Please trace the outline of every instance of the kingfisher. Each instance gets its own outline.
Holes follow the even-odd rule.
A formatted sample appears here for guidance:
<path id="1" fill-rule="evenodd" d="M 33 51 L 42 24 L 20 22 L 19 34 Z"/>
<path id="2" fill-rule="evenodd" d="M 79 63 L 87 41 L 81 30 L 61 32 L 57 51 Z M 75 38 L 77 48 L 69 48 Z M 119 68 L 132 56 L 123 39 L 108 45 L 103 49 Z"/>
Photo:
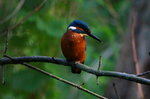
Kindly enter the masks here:
<path id="1" fill-rule="evenodd" d="M 89 36 L 95 39 L 100 42 L 102 41 L 99 38 L 92 34 L 90 29 L 88 25 L 84 22 L 80 20 L 73 20 L 75 21 L 71 22 L 67 28 L 67 30 L 62 37 L 61 42 L 61 49 L 63 54 L 67 61 L 73 62 L 76 63 L 80 63 L 84 64 L 86 51 L 86 43 L 85 36 Z M 72 66 L 71 69 L 72 73 L 80 74 L 81 73 L 81 69 L 77 68 L 76 68 Z"/>

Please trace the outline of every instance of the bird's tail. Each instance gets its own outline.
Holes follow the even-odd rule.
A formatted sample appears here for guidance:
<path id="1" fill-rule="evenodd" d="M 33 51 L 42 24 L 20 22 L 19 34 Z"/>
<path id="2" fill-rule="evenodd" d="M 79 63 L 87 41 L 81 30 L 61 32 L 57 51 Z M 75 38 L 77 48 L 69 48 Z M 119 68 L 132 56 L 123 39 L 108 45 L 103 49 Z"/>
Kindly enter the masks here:
<path id="1" fill-rule="evenodd" d="M 73 73 L 80 74 L 81 73 L 81 69 L 75 67 L 71 67 L 71 72 Z"/>

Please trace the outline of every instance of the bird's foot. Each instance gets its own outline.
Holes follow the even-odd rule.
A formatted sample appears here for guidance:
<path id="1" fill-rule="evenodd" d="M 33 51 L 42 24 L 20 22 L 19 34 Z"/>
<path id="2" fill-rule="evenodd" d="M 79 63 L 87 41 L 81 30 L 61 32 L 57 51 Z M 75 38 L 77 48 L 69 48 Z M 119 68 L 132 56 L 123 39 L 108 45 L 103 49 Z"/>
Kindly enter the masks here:
<path id="1" fill-rule="evenodd" d="M 81 62 L 80 61 L 76 61 L 75 64 L 81 64 Z"/>

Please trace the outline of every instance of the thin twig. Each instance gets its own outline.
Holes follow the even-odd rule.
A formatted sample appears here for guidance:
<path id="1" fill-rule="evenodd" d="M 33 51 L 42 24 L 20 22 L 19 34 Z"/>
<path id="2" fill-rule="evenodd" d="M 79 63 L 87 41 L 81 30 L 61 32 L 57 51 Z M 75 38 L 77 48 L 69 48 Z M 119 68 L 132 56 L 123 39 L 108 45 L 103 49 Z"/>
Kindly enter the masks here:
<path id="1" fill-rule="evenodd" d="M 16 15 L 22 7 L 25 1 L 26 0 L 20 0 L 20 1 L 14 10 L 14 12 L 13 10 L 11 14 L 7 16 L 3 19 L 0 21 L 0 24 L 2 24 L 6 22 Z"/>
<path id="2" fill-rule="evenodd" d="M 134 12 L 132 16 L 131 25 L 131 29 L 130 34 L 131 32 L 131 38 L 132 50 L 133 58 L 135 66 L 136 72 L 136 74 L 139 74 L 140 72 L 140 67 L 137 55 L 136 49 L 135 38 L 135 33 L 134 35 L 135 30 L 136 18 L 136 13 Z M 138 85 L 137 83 L 138 91 L 140 99 L 144 99 L 144 95 L 143 92 L 142 87 L 139 83 Z"/>
<path id="3" fill-rule="evenodd" d="M 120 21 L 119 22 L 120 17 L 116 10 L 114 8 L 111 2 L 109 1 L 111 0 L 105 0 L 106 4 L 107 3 L 106 7 L 111 16 L 113 17 L 116 23 L 116 26 L 118 33 L 123 33 L 123 29 L 122 29 Z"/>
<path id="4" fill-rule="evenodd" d="M 52 74 L 41 69 L 26 63 L 20 63 L 23 65 L 27 67 L 37 71 L 43 74 L 51 77 L 55 79 L 65 83 L 79 89 L 94 96 L 101 99 L 109 99 L 105 97 L 93 92 L 94 91 L 87 90 L 89 89 L 84 88 L 81 86 L 69 81 L 64 79 Z M 6 55 L 5 56 L 13 61 L 13 58 L 9 57 L 11 56 Z"/>
<path id="5" fill-rule="evenodd" d="M 12 57 L 13 61 L 13 63 L 10 59 L 6 58 L 0 58 L 0 65 L 7 64 L 19 64 L 25 62 L 37 62 L 50 63 L 59 64 L 59 66 L 69 66 L 69 67 L 73 66 L 82 70 L 88 73 L 99 76 L 113 77 L 118 78 L 124 79 L 135 82 L 147 85 L 150 85 L 150 79 L 139 77 L 133 74 L 129 74 L 120 72 L 108 71 L 101 71 L 103 70 L 99 71 L 95 70 L 84 64 L 76 63 L 77 64 L 70 62 L 66 61 L 65 59 L 55 58 L 55 60 L 52 59 L 52 57 L 44 56 L 26 56 L 22 57 Z"/>
<path id="6" fill-rule="evenodd" d="M 5 40 L 4 49 L 3 54 L 3 58 L 5 54 L 6 55 L 8 48 L 8 40 L 9 32 L 7 32 Z"/>
<path id="7" fill-rule="evenodd" d="M 136 75 L 139 76 L 144 76 L 148 74 L 150 74 L 150 71 L 145 71 L 147 72 L 144 72 Z"/>
<path id="8" fill-rule="evenodd" d="M 11 31 L 22 24 L 31 16 L 35 13 L 40 10 L 47 1 L 48 0 L 43 0 L 41 3 L 30 12 L 25 16 L 16 24 L 10 27 L 5 31 L 1 34 L 5 35 L 7 32 L 7 31 Z"/>
<path id="9" fill-rule="evenodd" d="M 102 62 L 102 57 L 100 56 L 98 69 L 96 70 L 100 71 L 100 69 Z M 96 78 L 97 86 L 99 83 L 99 77 L 97 75 Z"/>
<path id="10" fill-rule="evenodd" d="M 47 1 L 48 0 L 43 0 L 35 9 L 30 12 L 25 16 L 16 24 L 10 27 L 5 31 L 3 31 L 5 32 L 0 34 L 1 36 L 6 34 L 8 37 L 8 33 L 14 29 L 22 24 L 31 16 L 36 12 L 40 10 Z M 1 24 L 10 19 L 12 15 L 13 16 L 17 11 L 16 10 L 18 10 L 19 12 L 19 10 L 23 4 L 25 0 L 24 0 L 20 1 L 20 2 L 16 8 L 15 13 L 14 11 L 8 18 L 7 18 L 3 21 L 0 22 L 0 24 Z M 0 75 L 2 78 L 2 83 L 3 85 L 5 81 L 4 80 L 4 66 L 2 65 L 0 65 L 1 67 L 1 75 Z M 3 56 L 7 54 L 6 53 L 8 48 L 8 38 L 6 38 L 6 42 L 5 43 Z"/>
<path id="11" fill-rule="evenodd" d="M 0 65 L 0 73 L 1 71 L 0 75 L 1 79 L 0 80 L 3 85 L 5 84 L 4 71 L 4 66 L 2 65 Z"/>
<path id="12" fill-rule="evenodd" d="M 120 99 L 120 97 L 117 90 L 116 85 L 113 81 L 113 86 L 117 99 Z"/>
<path id="13" fill-rule="evenodd" d="M 36 67 L 28 64 L 26 63 L 21 63 L 24 65 L 39 72 L 41 73 L 49 76 L 60 81 L 70 85 L 81 90 L 86 92 L 92 95 L 97 97 L 98 98 L 105 99 L 109 99 L 96 93 L 94 93 L 94 92 L 82 87 L 82 86 L 76 84 L 61 78 L 57 76 L 47 72 Z"/>
<path id="14" fill-rule="evenodd" d="M 100 69 L 102 62 L 102 56 L 100 56 L 99 65 L 97 70 L 100 71 Z"/>
<path id="15" fill-rule="evenodd" d="M 0 77 L 1 75 L 1 81 L 4 86 L 5 82 L 5 74 L 4 76 L 5 72 L 5 68 L 4 65 L 0 65 L 1 69 L 0 67 L 1 73 Z M 8 38 L 9 32 L 7 32 L 5 40 L 4 49 L 3 54 L 3 58 L 6 54 L 8 49 Z"/>

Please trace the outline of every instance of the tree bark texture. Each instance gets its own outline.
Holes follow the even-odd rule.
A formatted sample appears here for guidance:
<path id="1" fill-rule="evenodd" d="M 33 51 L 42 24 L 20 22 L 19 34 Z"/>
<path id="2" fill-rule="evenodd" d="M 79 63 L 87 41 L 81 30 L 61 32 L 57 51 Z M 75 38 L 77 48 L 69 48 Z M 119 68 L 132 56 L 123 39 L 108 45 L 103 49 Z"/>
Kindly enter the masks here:
<path id="1" fill-rule="evenodd" d="M 120 57 L 119 57 L 117 66 L 116 67 L 116 71 L 130 73 L 135 73 L 135 68 L 134 64 L 131 44 L 130 32 L 131 17 L 135 12 L 137 13 L 136 16 L 135 37 L 135 41 L 138 58 L 140 66 L 140 72 L 150 71 L 150 54 L 149 56 L 150 48 L 150 9 L 150 0 L 133 0 L 132 3 L 132 7 L 129 19 L 128 27 L 130 29 L 125 31 L 128 31 L 125 33 L 123 33 L 123 41 L 121 45 Z M 120 99 L 140 99 L 138 96 L 137 85 L 134 83 L 127 81 L 115 78 L 109 84 L 106 92 L 106 96 L 111 99 L 115 99 L 117 98 L 113 90 L 112 82 L 116 83 L 116 86 Z M 150 89 L 150 87 L 148 86 L 142 85 L 143 90 L 145 99 L 150 99 L 150 93 L 149 95 Z M 150 79 L 150 74 L 143 76 Z"/>

